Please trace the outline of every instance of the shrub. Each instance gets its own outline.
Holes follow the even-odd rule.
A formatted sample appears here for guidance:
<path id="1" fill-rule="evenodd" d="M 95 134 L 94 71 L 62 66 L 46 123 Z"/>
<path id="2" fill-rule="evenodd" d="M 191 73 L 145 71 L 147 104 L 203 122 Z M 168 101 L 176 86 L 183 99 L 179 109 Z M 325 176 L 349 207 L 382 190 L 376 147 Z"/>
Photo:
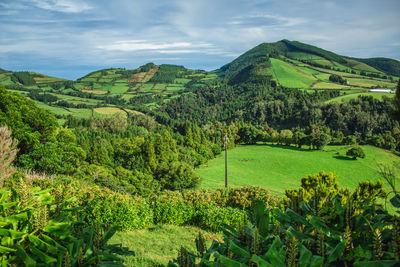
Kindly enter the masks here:
<path id="1" fill-rule="evenodd" d="M 357 146 L 358 147 L 354 147 L 347 151 L 346 154 L 347 156 L 352 157 L 353 160 L 356 160 L 358 156 L 360 158 L 365 158 L 365 154 L 361 147 Z"/>
<path id="2" fill-rule="evenodd" d="M 173 224 L 177 225 L 188 224 L 192 219 L 194 212 L 194 206 L 186 204 L 180 192 L 169 191 L 165 191 L 162 195 L 157 196 L 153 201 L 152 206 L 154 213 L 154 223 L 158 224 L 159 223 Z"/>
<path id="3" fill-rule="evenodd" d="M 241 210 L 236 208 L 226 207 L 224 208 L 207 204 L 200 204 L 195 206 L 195 215 L 192 219 L 192 224 L 197 226 L 203 229 L 209 229 L 213 231 L 220 231 L 220 226 L 226 225 L 237 228 L 242 225 L 246 224 L 246 211 Z"/>

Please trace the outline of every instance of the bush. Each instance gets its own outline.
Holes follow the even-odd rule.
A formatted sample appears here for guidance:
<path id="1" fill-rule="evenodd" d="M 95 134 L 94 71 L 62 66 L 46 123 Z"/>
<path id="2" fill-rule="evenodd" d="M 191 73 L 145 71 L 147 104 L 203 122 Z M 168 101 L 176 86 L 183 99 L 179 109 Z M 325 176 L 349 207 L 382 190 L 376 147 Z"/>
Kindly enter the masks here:
<path id="1" fill-rule="evenodd" d="M 352 157 L 353 160 L 356 160 L 358 156 L 360 158 L 365 158 L 365 154 L 361 147 L 357 147 L 359 146 L 355 147 L 354 147 L 347 151 L 346 154 L 347 156 Z"/>
<path id="2" fill-rule="evenodd" d="M 154 199 L 152 206 L 154 213 L 154 224 L 162 223 L 178 225 L 187 224 L 192 221 L 192 219 L 194 212 L 194 208 L 192 205 L 188 205 L 183 199 L 181 193 L 177 192 L 170 191 L 166 191 L 161 195 L 160 195 Z"/>
<path id="3" fill-rule="evenodd" d="M 197 226 L 203 229 L 209 229 L 213 231 L 220 231 L 220 227 L 224 225 L 224 224 L 229 226 L 238 228 L 241 225 L 245 225 L 247 217 L 246 215 L 246 211 L 235 208 L 227 207 L 224 208 L 207 204 L 200 204 L 195 206 L 195 211 L 196 209 L 195 215 L 192 219 L 192 224 Z"/>

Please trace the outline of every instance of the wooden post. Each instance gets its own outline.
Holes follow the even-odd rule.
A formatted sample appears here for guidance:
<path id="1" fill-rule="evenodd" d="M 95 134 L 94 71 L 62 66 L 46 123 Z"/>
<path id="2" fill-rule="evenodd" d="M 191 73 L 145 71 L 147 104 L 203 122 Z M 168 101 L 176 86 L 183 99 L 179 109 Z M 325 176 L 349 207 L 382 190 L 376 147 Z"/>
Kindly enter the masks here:
<path id="1" fill-rule="evenodd" d="M 228 176 L 227 159 L 227 150 L 229 139 L 227 136 L 227 135 L 226 133 L 224 137 L 225 153 L 225 188 L 229 187 L 228 186 Z"/>

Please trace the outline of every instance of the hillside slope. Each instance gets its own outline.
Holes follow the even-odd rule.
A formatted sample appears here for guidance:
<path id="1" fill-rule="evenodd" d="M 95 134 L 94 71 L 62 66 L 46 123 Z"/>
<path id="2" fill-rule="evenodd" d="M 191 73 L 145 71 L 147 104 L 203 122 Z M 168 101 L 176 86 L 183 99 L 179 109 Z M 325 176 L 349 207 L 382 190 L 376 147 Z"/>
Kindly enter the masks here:
<path id="1" fill-rule="evenodd" d="M 239 83 L 248 80 L 251 76 L 258 75 L 270 76 L 274 80 L 281 86 L 290 88 L 311 89 L 329 89 L 366 90 L 370 88 L 386 88 L 390 89 L 395 88 L 395 81 L 397 78 L 391 76 L 400 76 L 399 66 L 400 62 L 393 59 L 359 59 L 342 56 L 315 46 L 306 44 L 296 41 L 283 40 L 275 43 L 263 43 L 251 49 L 234 60 L 220 68 L 217 72 L 220 77 L 231 83 Z M 344 78 L 347 82 L 339 84 L 329 79 L 332 74 L 338 75 Z"/>

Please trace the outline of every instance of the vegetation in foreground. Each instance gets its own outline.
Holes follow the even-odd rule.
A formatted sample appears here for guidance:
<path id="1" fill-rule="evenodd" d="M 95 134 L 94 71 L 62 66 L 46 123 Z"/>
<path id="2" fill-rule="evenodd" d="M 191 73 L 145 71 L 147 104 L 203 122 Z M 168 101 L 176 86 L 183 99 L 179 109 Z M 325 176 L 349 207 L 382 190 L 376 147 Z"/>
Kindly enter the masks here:
<path id="1" fill-rule="evenodd" d="M 316 175 L 303 178 L 299 190 L 286 190 L 283 209 L 278 208 L 266 209 L 262 202 L 256 202 L 250 217 L 251 224 L 235 229 L 227 226 L 223 228 L 224 234 L 224 242 L 215 241 L 207 248 L 201 235 L 196 241 L 198 251 L 194 254 L 182 248 L 178 257 L 174 262 L 170 262 L 168 266 L 283 266 L 397 266 L 400 259 L 400 223 L 398 215 L 400 206 L 400 197 L 395 187 L 391 188 L 396 195 L 389 200 L 396 209 L 396 214 L 390 214 L 383 205 L 377 204 L 379 199 L 386 199 L 386 194 L 382 187 L 382 183 L 363 182 L 353 191 L 340 188 L 334 175 L 321 172 Z"/>
<path id="2" fill-rule="evenodd" d="M 193 241 L 199 236 L 199 232 L 201 232 L 206 242 L 206 246 L 210 246 L 213 240 L 218 240 L 222 241 L 222 234 L 216 233 L 208 232 L 199 228 L 191 226 L 179 226 L 162 224 L 164 225 L 157 225 L 146 229 L 127 232 L 117 232 L 109 241 L 110 244 L 122 244 L 123 247 L 127 247 L 135 252 L 135 255 L 122 256 L 123 262 L 126 266 L 154 266 L 165 265 L 177 256 L 181 247 L 185 247 L 189 252 L 194 253 L 196 252 L 196 245 Z"/>

